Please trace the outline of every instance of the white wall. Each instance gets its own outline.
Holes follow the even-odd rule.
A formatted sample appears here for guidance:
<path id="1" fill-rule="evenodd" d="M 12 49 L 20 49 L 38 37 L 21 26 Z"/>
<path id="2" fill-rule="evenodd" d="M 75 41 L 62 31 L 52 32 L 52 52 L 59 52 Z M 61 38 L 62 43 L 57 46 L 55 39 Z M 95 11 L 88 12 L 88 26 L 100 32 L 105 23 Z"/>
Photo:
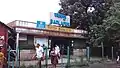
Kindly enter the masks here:
<path id="1" fill-rule="evenodd" d="M 36 38 L 35 36 L 34 40 L 34 44 L 36 40 L 36 43 L 39 43 L 41 45 L 46 44 L 44 45 L 48 47 L 48 38 Z M 49 51 L 48 49 L 47 54 L 49 57 Z"/>
<path id="2" fill-rule="evenodd" d="M 34 43 L 36 40 L 36 43 L 39 43 L 41 45 L 46 44 L 44 45 L 48 47 L 48 38 L 40 38 L 36 37 L 38 38 L 35 37 L 34 39 Z"/>

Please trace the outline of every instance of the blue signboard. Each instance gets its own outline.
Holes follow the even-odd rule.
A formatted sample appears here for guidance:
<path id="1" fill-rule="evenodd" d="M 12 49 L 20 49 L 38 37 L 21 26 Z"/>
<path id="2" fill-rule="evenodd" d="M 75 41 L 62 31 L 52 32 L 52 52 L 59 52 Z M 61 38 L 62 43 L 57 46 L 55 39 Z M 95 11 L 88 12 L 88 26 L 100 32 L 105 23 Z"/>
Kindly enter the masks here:
<path id="1" fill-rule="evenodd" d="M 70 25 L 70 16 L 66 16 L 62 14 L 58 13 L 50 13 L 50 24 L 52 24 L 56 25 L 69 27 Z"/>
<path id="2" fill-rule="evenodd" d="M 60 18 L 66 19 L 66 16 L 62 14 L 58 13 L 54 13 L 54 16 Z"/>
<path id="3" fill-rule="evenodd" d="M 44 29 L 46 27 L 46 23 L 41 21 L 37 21 L 37 25 L 36 26 L 37 28 Z"/>

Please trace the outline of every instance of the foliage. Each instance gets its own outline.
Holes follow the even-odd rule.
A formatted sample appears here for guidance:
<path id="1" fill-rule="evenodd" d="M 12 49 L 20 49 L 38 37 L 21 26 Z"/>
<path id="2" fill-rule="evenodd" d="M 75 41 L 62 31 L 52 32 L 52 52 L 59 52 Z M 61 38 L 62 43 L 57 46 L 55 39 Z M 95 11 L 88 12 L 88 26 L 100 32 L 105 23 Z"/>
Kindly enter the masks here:
<path id="1" fill-rule="evenodd" d="M 105 17 L 102 24 L 98 25 L 95 24 L 90 28 L 91 32 L 90 30 L 91 34 L 90 32 L 91 36 L 90 34 L 91 38 L 90 41 L 93 43 L 91 44 L 98 45 L 102 42 L 104 42 L 104 45 L 115 46 L 119 45 L 120 39 L 120 3 L 118 2 L 119 3 L 114 2 L 114 5 L 110 7 L 110 8 L 105 15 Z"/>
<path id="2" fill-rule="evenodd" d="M 87 9 L 82 3 L 80 0 L 60 0 L 61 4 L 60 2 L 61 8 L 59 12 L 63 14 L 68 15 L 71 17 L 71 24 L 72 26 L 70 27 L 75 28 L 79 25 L 81 26 L 81 30 L 82 29 L 86 29 L 84 28 L 87 27 L 87 22 L 86 24 L 87 20 L 87 16 L 86 9 Z M 83 28 L 82 26 L 83 24 L 84 26 Z"/>
<path id="3" fill-rule="evenodd" d="M 119 2 L 117 3 L 115 2 L 113 6 L 111 6 L 109 11 L 107 12 L 106 17 L 107 17 L 104 21 L 103 25 L 106 32 L 107 37 L 108 35 L 109 40 L 112 44 L 113 45 L 118 45 L 118 44 L 120 41 L 120 3 Z"/>
<path id="4" fill-rule="evenodd" d="M 71 18 L 71 27 L 74 28 L 83 29 L 88 31 L 88 36 L 90 44 L 94 45 L 98 45 L 102 42 L 105 41 L 106 38 L 108 38 L 108 35 L 107 37 L 106 32 L 104 28 L 105 28 L 103 24 L 106 24 L 104 23 L 103 22 L 103 21 L 105 17 L 106 13 L 109 9 L 109 7 L 113 4 L 112 0 L 60 0 L 61 9 L 60 9 L 59 13 L 66 14 L 64 15 L 69 15 Z M 95 11 L 91 12 L 93 13 L 88 13 L 87 11 L 88 7 L 90 7 L 91 6 L 95 8 Z"/>

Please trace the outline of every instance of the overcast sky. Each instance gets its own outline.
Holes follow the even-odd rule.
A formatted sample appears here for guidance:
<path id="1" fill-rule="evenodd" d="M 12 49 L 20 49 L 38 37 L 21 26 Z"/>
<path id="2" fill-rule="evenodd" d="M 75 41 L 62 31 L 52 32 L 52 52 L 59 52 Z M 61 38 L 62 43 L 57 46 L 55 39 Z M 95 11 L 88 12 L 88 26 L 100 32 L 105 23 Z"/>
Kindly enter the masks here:
<path id="1" fill-rule="evenodd" d="M 0 0 L 0 21 L 5 22 L 3 23 L 7 23 L 15 20 L 21 20 L 35 22 L 38 20 L 42 21 L 49 22 L 49 13 L 52 12 L 58 12 L 58 11 L 60 8 L 59 3 L 58 5 L 59 1 L 60 0 Z"/>

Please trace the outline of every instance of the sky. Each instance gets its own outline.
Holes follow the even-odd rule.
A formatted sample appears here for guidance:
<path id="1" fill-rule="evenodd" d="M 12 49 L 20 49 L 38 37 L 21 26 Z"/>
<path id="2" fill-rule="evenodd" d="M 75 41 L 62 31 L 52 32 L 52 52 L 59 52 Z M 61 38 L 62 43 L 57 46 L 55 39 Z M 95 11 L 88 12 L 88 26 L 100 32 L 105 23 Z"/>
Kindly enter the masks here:
<path id="1" fill-rule="evenodd" d="M 0 0 L 0 21 L 1 21 L 6 24 L 15 20 L 20 20 L 34 22 L 39 21 L 37 20 L 42 21 L 49 22 L 50 12 L 58 12 L 58 11 L 60 8 L 59 4 L 59 0 Z"/>

